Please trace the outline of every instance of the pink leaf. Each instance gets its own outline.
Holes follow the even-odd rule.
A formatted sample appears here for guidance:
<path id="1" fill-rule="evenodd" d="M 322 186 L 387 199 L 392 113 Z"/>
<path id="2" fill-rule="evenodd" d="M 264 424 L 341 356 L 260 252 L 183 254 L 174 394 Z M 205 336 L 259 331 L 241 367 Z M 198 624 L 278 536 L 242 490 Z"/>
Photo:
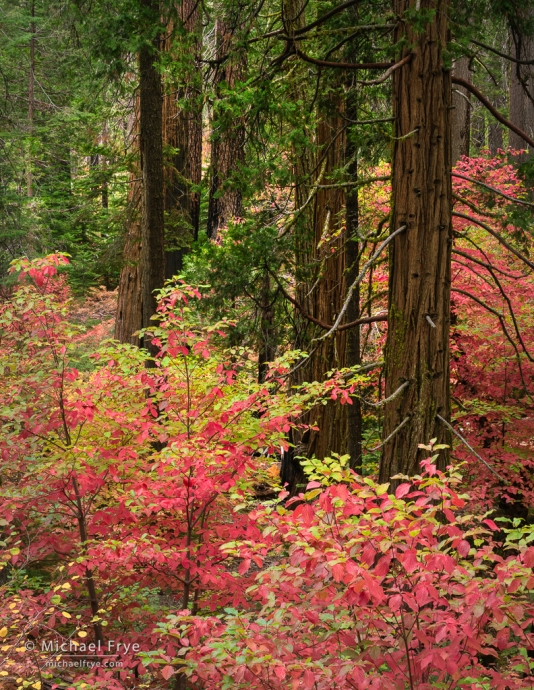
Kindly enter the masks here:
<path id="1" fill-rule="evenodd" d="M 282 666 L 276 666 L 274 670 L 275 675 L 281 680 L 285 679 L 286 675 L 286 671 L 284 667 Z"/>
<path id="2" fill-rule="evenodd" d="M 315 683 L 315 677 L 313 673 L 309 670 L 305 670 L 303 678 L 304 687 L 310 689 L 314 687 Z"/>
<path id="3" fill-rule="evenodd" d="M 534 547 L 530 547 L 524 552 L 523 557 L 523 561 L 526 566 L 530 568 L 534 567 Z"/>
<path id="4" fill-rule="evenodd" d="M 239 575 L 243 575 L 249 570 L 251 562 L 251 559 L 244 559 L 240 565 L 238 571 Z"/>
<path id="5" fill-rule="evenodd" d="M 169 665 L 168 665 L 163 668 L 161 672 L 164 679 L 167 680 L 175 673 L 174 669 Z"/>
<path id="6" fill-rule="evenodd" d="M 470 543 L 465 540 L 461 540 L 459 544 L 456 546 L 457 550 L 460 555 L 460 556 L 465 557 L 468 555 L 470 548 Z"/>
<path id="7" fill-rule="evenodd" d="M 397 487 L 395 494 L 396 498 L 400 499 L 401 498 L 407 494 L 410 490 L 411 486 L 409 483 L 403 483 Z"/>

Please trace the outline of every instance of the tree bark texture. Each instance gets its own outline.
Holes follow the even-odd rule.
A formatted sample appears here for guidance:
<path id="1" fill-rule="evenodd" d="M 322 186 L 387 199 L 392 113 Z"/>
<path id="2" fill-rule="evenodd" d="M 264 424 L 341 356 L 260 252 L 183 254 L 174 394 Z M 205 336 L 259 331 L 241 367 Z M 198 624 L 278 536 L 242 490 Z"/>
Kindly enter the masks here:
<path id="1" fill-rule="evenodd" d="M 455 86 L 452 102 L 454 107 L 452 118 L 452 163 L 453 165 L 463 156 L 469 156 L 471 120 L 471 110 L 470 95 L 467 90 L 461 87 Z M 472 74 L 469 68 L 469 58 L 464 56 L 458 59 L 454 66 L 454 74 L 470 82 L 472 81 Z"/>
<path id="2" fill-rule="evenodd" d="M 512 64 L 510 78 L 510 121 L 530 136 L 534 138 L 534 65 L 528 65 Z M 514 38 L 514 53 L 519 60 L 534 60 L 534 37 L 525 36 L 518 33 Z M 510 130 L 509 135 L 509 143 L 511 149 L 525 149 L 526 145 L 523 139 Z M 534 153 L 530 147 L 528 153 Z M 534 12 L 531 8 L 530 13 Z M 521 159 L 525 158 L 524 154 Z"/>
<path id="3" fill-rule="evenodd" d="M 152 45 L 144 45 L 139 53 L 140 134 L 140 156 L 143 186 L 143 206 L 141 262 L 142 322 L 143 327 L 148 327 L 153 323 L 151 317 L 156 313 L 157 303 L 154 291 L 162 287 L 165 280 L 164 215 L 164 178 L 162 124 L 163 104 L 162 80 L 156 65 L 159 41 L 156 37 Z M 142 0 L 142 4 L 154 13 L 158 12 L 158 2 L 154 0 Z"/>
<path id="4" fill-rule="evenodd" d="M 359 212 L 357 187 L 348 188 L 346 196 L 346 211 L 345 215 L 346 229 L 346 238 L 345 259 L 346 265 L 345 284 L 348 288 L 356 279 L 360 270 L 360 245 L 358 237 Z M 347 405 L 347 452 L 350 456 L 350 467 L 361 474 L 362 469 L 362 410 L 360 397 L 354 396 L 352 400 L 352 405 Z M 361 364 L 361 357 L 360 326 L 347 330 L 346 337 L 346 357 L 345 366 L 350 367 Z M 358 168 L 357 159 L 357 151 L 348 133 L 346 145 L 346 160 L 348 164 L 348 171 L 349 182 L 357 179 Z M 346 115 L 349 120 L 357 121 L 358 115 L 356 88 L 355 84 L 349 84 L 346 99 Z M 360 290 L 358 286 L 354 292 L 346 314 L 346 321 L 349 323 L 360 318 Z"/>
<path id="5" fill-rule="evenodd" d="M 192 237 L 197 238 L 200 212 L 200 194 L 191 190 L 191 186 L 200 184 L 202 159 L 202 105 L 195 85 L 188 84 L 177 89 L 169 87 L 163 95 L 161 111 L 161 128 L 164 147 L 171 153 L 163 157 L 163 195 L 165 248 L 171 250 L 164 253 L 164 276 L 169 278 L 182 270 L 183 256 Z M 118 293 L 118 304 L 115 328 L 115 339 L 139 345 L 139 339 L 131 334 L 141 329 L 143 322 L 141 267 L 141 237 L 145 198 L 142 172 L 136 168 L 131 175 L 130 184 L 128 226 Z M 180 6 L 184 28 L 187 32 L 186 49 L 194 53 L 193 60 L 198 56 L 201 46 L 196 33 L 199 27 L 200 15 L 194 0 L 188 0 Z M 132 138 L 139 138 L 140 118 L 140 97 L 136 101 L 130 129 Z M 169 35 L 162 48 L 168 51 L 173 50 L 170 26 Z M 187 109 L 179 107 L 178 99 L 186 99 L 189 105 Z M 163 281 L 160 265 L 158 280 Z"/>
<path id="6" fill-rule="evenodd" d="M 123 254 L 123 266 L 121 273 L 118 294 L 118 301 L 114 336 L 119 342 L 139 345 L 139 338 L 135 333 L 141 329 L 142 321 L 141 272 L 140 268 L 141 256 L 141 215 L 142 189 L 140 183 L 132 183 L 130 191 L 128 213 L 130 217 L 129 226 Z"/>
<path id="7" fill-rule="evenodd" d="M 449 432 L 436 418 L 437 413 L 446 419 L 450 417 L 449 367 L 450 294 L 452 229 L 451 222 L 451 73 L 444 71 L 443 54 L 448 38 L 448 0 L 421 0 L 421 9 L 436 11 L 423 33 L 416 33 L 409 24 L 400 25 L 395 39 L 406 38 L 413 54 L 412 60 L 393 74 L 393 107 L 396 126 L 393 160 L 391 231 L 406 227 L 391 243 L 389 277 L 389 318 L 385 358 L 386 398 L 395 394 L 402 385 L 407 386 L 385 405 L 383 436 L 384 443 L 380 467 L 380 481 L 387 481 L 398 473 L 413 474 L 418 471 L 420 461 L 429 454 L 417 447 L 435 437 L 442 442 L 449 442 Z M 414 3 L 409 0 L 395 0 L 395 13 L 400 17 Z M 405 47 L 401 58 L 410 50 Z"/>
<path id="8" fill-rule="evenodd" d="M 196 74 L 181 74 L 181 84 L 168 83 L 163 101 L 163 139 L 166 150 L 170 152 L 165 158 L 165 187 L 164 196 L 166 227 L 166 277 L 171 278 L 183 269 L 183 258 L 193 240 L 198 237 L 200 209 L 200 194 L 190 188 L 200 184 L 202 171 L 202 119 L 201 84 L 196 83 Z M 195 72 L 201 53 L 199 4 L 194 0 L 186 0 L 180 4 L 180 19 L 185 35 L 174 43 L 171 26 L 163 48 L 166 53 L 177 53 L 177 59 L 185 60 L 184 49 L 190 61 L 188 68 Z"/>
<path id="9" fill-rule="evenodd" d="M 215 107 L 212 117 L 210 172 L 210 180 L 207 233 L 210 238 L 215 239 L 222 228 L 233 218 L 242 216 L 242 194 L 235 176 L 244 160 L 245 128 L 241 119 L 220 111 Z M 235 52 L 233 44 L 235 34 L 238 28 L 239 18 L 224 17 L 216 20 L 217 59 L 227 58 L 218 67 L 215 77 L 215 89 L 219 99 L 225 99 L 224 90 L 231 89 L 244 78 L 246 66 L 246 55 Z"/>
<path id="10" fill-rule="evenodd" d="M 298 235 L 295 261 L 301 277 L 296 289 L 296 298 L 308 314 L 326 323 L 333 323 L 342 306 L 345 292 L 345 234 L 341 232 L 345 207 L 345 193 L 343 188 L 318 189 L 309 213 L 303 218 Z M 296 456 L 324 458 L 332 453 L 344 453 L 347 449 L 347 407 L 330 401 L 325 405 L 318 405 L 306 414 L 302 421 L 319 429 L 309 429 L 303 434 L 293 431 L 292 441 L 295 448 L 282 463 L 281 482 L 287 483 L 292 494 L 298 493 L 305 478 Z M 292 378 L 292 385 L 297 386 L 307 382 L 324 381 L 329 370 L 345 367 L 346 343 L 346 331 L 336 333 L 332 338 L 314 342 L 313 337 L 321 335 L 309 321 L 296 312 L 295 320 L 299 325 L 299 333 L 295 347 L 311 353 L 308 362 L 296 371 Z M 341 113 L 343 103 L 340 99 L 330 103 L 328 115 L 323 112 L 317 127 L 318 160 L 313 163 L 320 170 L 324 164 L 323 181 L 327 184 L 333 182 L 332 173 L 342 166 L 345 146 Z M 297 187 L 296 204 L 299 208 L 309 196 L 311 184 Z M 303 173 L 308 162 L 303 160 L 298 176 Z"/>

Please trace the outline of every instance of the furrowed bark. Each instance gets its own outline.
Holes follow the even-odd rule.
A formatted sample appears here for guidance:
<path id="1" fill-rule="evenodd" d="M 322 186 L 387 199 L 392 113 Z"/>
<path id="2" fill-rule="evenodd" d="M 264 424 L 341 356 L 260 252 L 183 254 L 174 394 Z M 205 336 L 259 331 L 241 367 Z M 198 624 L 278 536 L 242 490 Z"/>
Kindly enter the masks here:
<path id="1" fill-rule="evenodd" d="M 451 177 L 451 75 L 444 70 L 443 53 L 448 37 L 447 19 L 449 8 L 447 0 L 421 0 L 421 9 L 436 11 L 423 33 L 416 33 L 408 23 L 399 26 L 396 39 L 406 38 L 414 55 L 411 62 L 395 72 L 393 79 L 393 104 L 397 133 L 393 154 L 392 209 L 391 230 L 406 224 L 406 231 L 399 234 L 391 244 L 390 255 L 388 334 L 385 359 L 386 399 L 405 383 L 409 384 L 385 407 L 383 439 L 387 439 L 404 420 L 409 419 L 384 446 L 380 466 L 380 481 L 387 481 L 398 473 L 414 474 L 418 471 L 420 461 L 428 454 L 417 447 L 434 437 L 447 444 L 450 435 L 446 427 L 435 419 L 437 414 L 448 420 L 450 415 L 449 373 L 450 288 L 452 231 L 451 218 L 452 200 Z M 414 3 L 407 0 L 396 0 L 395 13 L 402 16 Z"/>
<path id="2" fill-rule="evenodd" d="M 240 118 L 230 121 L 220 113 L 214 112 L 212 138 L 211 142 L 210 181 L 207 234 L 211 239 L 215 239 L 221 228 L 234 218 L 242 216 L 242 194 L 237 182 L 233 178 L 244 160 L 244 150 L 245 134 L 244 125 Z M 220 99 L 224 97 L 223 89 L 231 89 L 244 78 L 246 65 L 246 55 L 233 53 L 235 36 L 239 26 L 239 18 L 227 16 L 216 20 L 217 57 L 229 56 L 218 68 L 215 78 L 215 87 Z"/>
<path id="3" fill-rule="evenodd" d="M 462 156 L 469 156 L 471 121 L 471 108 L 469 92 L 463 88 L 459 87 L 453 94 L 453 104 L 454 108 L 452 118 L 452 162 L 453 166 Z M 471 72 L 469 69 L 469 58 L 464 56 L 457 60 L 454 66 L 454 74 L 459 77 L 468 81 L 472 80 Z"/>
<path id="4" fill-rule="evenodd" d="M 157 303 L 154 291 L 162 287 L 165 280 L 164 222 L 164 179 L 162 125 L 163 96 L 161 76 L 156 65 L 160 41 L 157 37 L 151 45 L 144 45 L 139 52 L 139 61 L 140 79 L 139 83 L 140 103 L 140 155 L 143 184 L 143 207 L 141 263 L 142 325 L 145 329 L 153 324 L 151 317 L 156 313 Z M 157 17 L 159 9 L 158 0 L 142 0 L 142 4 Z M 145 338 L 145 346 L 150 347 L 150 338 Z"/>

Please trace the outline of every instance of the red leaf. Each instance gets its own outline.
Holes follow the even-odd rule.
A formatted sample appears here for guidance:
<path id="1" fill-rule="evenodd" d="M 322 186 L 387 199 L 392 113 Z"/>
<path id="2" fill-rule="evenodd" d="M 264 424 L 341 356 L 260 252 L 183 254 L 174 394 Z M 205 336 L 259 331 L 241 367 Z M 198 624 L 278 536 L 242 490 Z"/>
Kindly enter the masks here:
<path id="1" fill-rule="evenodd" d="M 489 519 L 485 519 L 484 521 L 483 519 L 483 524 L 486 524 L 491 530 L 495 531 L 499 531 L 499 528 L 493 520 Z"/>
<path id="2" fill-rule="evenodd" d="M 465 540 L 461 540 L 459 544 L 456 546 L 457 550 L 460 555 L 460 556 L 465 557 L 468 555 L 470 548 L 470 543 Z"/>
<path id="3" fill-rule="evenodd" d="M 311 505 L 307 504 L 300 504 L 295 510 L 293 515 L 295 520 L 299 519 L 305 526 L 311 525 L 314 517 L 314 511 Z"/>
<path id="4" fill-rule="evenodd" d="M 238 571 L 239 575 L 243 575 L 249 570 L 251 562 L 251 559 L 244 559 L 240 565 Z"/>
<path id="5" fill-rule="evenodd" d="M 282 666 L 276 666 L 274 670 L 275 675 L 281 680 L 285 679 L 286 675 L 286 671 L 284 667 Z"/>
<path id="6" fill-rule="evenodd" d="M 534 547 L 530 547 L 524 552 L 523 557 L 523 561 L 526 566 L 530 568 L 534 567 Z"/>
<path id="7" fill-rule="evenodd" d="M 400 499 L 401 498 L 407 494 L 410 490 L 411 486 L 409 483 L 403 483 L 397 487 L 395 494 L 396 498 Z"/>
<path id="8" fill-rule="evenodd" d="M 303 681 L 304 687 L 310 689 L 314 687 L 315 683 L 315 677 L 314 675 L 311 671 L 307 670 L 304 672 Z"/>
<path id="9" fill-rule="evenodd" d="M 163 668 L 161 672 L 164 679 L 167 680 L 172 676 L 175 672 L 172 666 L 168 665 Z"/>

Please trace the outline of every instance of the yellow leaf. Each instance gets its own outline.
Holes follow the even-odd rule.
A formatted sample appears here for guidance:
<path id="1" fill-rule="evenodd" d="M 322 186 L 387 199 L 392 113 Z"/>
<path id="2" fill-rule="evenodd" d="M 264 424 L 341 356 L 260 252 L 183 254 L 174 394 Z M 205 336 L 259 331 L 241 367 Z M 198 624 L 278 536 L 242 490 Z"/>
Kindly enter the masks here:
<path id="1" fill-rule="evenodd" d="M 7 676 L 8 674 L 8 672 L 4 671 L 0 671 L 0 676 Z"/>
<path id="2" fill-rule="evenodd" d="M 71 614 L 67 612 L 62 612 L 62 614 L 60 615 L 62 615 L 66 618 L 71 618 Z"/>
<path id="3" fill-rule="evenodd" d="M 1 630 L 0 628 L 0 638 L 5 638 L 7 635 L 8 631 L 7 627 L 4 626 Z"/>
<path id="4" fill-rule="evenodd" d="M 81 630 L 79 631 L 78 632 L 78 636 L 82 638 L 85 638 L 87 636 L 87 632 Z"/>
<path id="5" fill-rule="evenodd" d="M 63 585 L 61 586 L 63 589 L 70 590 L 71 588 L 71 587 L 70 583 L 66 582 L 68 583 L 61 584 Z"/>
<path id="6" fill-rule="evenodd" d="M 32 684 L 31 688 L 35 688 L 35 690 L 41 690 L 41 682 L 39 681 L 35 682 L 37 683 Z"/>

